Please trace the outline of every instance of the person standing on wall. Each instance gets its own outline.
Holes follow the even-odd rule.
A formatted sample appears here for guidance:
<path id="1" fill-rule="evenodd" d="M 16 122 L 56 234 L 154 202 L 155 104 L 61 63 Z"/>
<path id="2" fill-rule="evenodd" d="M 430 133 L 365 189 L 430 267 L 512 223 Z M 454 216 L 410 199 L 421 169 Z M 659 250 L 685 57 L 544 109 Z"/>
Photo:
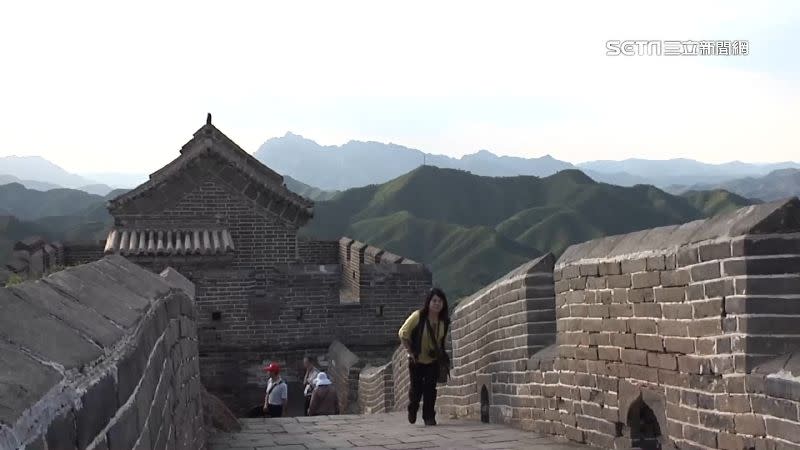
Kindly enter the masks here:
<path id="1" fill-rule="evenodd" d="M 422 414 L 425 425 L 436 425 L 435 415 L 436 389 L 437 382 L 446 382 L 450 363 L 444 348 L 445 337 L 450 326 L 450 322 L 447 299 L 443 291 L 438 288 L 433 288 L 429 291 L 422 308 L 413 312 L 399 330 L 399 336 L 402 343 L 408 352 L 410 383 L 408 413 L 408 419 L 411 424 L 416 422 L 420 400 L 424 401 Z"/>
<path id="2" fill-rule="evenodd" d="M 304 411 L 305 415 L 310 415 L 308 413 L 313 392 L 316 387 L 317 376 L 321 373 L 317 367 L 312 356 L 304 356 L 303 362 L 305 370 L 304 380 L 304 398 L 305 396 Z"/>
<path id="3" fill-rule="evenodd" d="M 264 401 L 263 410 L 267 417 L 281 417 L 285 411 L 288 398 L 288 388 L 286 383 L 280 378 L 280 366 L 273 362 L 263 369 L 265 372 L 269 373 L 270 377 L 268 384 Z"/>
<path id="4" fill-rule="evenodd" d="M 325 372 L 320 372 L 315 382 L 316 387 L 313 392 L 307 415 L 311 416 L 324 415 L 335 415 L 339 414 L 339 409 L 338 396 L 335 388 Z"/>

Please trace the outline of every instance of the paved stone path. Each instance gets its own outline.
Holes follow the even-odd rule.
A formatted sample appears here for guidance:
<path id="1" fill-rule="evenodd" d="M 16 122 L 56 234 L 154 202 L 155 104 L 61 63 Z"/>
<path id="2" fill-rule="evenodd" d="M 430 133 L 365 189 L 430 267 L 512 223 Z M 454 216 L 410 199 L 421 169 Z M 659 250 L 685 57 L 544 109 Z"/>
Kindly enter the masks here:
<path id="1" fill-rule="evenodd" d="M 352 415 L 280 418 L 276 419 L 240 419 L 244 428 L 238 433 L 218 433 L 209 438 L 210 450 L 280 449 L 289 450 L 357 449 L 364 450 L 412 449 L 481 449 L 586 450 L 590 447 L 555 440 L 557 439 L 498 425 L 467 421 L 441 420 L 437 426 L 429 427 L 422 425 L 420 420 L 414 426 L 408 423 L 404 413 L 391 413 L 361 416 Z"/>

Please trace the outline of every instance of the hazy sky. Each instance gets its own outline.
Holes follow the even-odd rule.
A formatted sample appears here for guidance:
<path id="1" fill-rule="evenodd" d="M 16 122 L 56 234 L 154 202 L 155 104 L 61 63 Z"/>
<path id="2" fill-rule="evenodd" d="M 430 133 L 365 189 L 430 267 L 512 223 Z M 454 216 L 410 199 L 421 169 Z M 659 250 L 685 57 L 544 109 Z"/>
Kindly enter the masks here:
<path id="1" fill-rule="evenodd" d="M 218 127 L 251 153 L 265 140 L 291 131 L 324 144 L 340 144 L 352 139 L 392 142 L 434 153 L 460 156 L 484 148 L 499 154 L 532 157 L 548 154 L 572 162 L 601 159 L 688 157 L 710 162 L 800 160 L 800 5 L 796 2 L 669 2 L 649 10 L 640 2 L 429 2 L 198 2 L 79 2 L 5 2 L 0 9 L 0 135 L 0 155 L 41 155 L 74 172 L 152 172 L 175 157 L 210 110 Z M 608 39 L 750 40 L 750 56 L 648 57 L 605 56 Z"/>

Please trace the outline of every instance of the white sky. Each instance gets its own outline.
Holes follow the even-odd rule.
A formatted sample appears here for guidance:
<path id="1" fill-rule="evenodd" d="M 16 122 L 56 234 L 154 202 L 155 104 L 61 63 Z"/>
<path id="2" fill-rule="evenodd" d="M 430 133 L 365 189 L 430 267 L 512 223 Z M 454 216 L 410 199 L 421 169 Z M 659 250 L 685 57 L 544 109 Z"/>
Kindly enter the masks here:
<path id="1" fill-rule="evenodd" d="M 792 2 L 671 2 L 649 10 L 642 3 L 576 2 L 414 2 L 177 2 L 74 2 L 4 2 L 0 8 L 0 155 L 40 155 L 73 172 L 152 172 L 171 160 L 211 111 L 217 126 L 251 153 L 265 140 L 291 131 L 324 144 L 341 144 L 351 139 L 393 142 L 429 152 L 458 156 L 486 148 L 498 154 L 533 157 L 547 154 L 572 162 L 600 159 L 688 157 L 709 162 L 800 160 L 800 5 Z M 611 39 L 749 39 L 752 55 L 733 57 L 607 57 L 604 41 Z"/>

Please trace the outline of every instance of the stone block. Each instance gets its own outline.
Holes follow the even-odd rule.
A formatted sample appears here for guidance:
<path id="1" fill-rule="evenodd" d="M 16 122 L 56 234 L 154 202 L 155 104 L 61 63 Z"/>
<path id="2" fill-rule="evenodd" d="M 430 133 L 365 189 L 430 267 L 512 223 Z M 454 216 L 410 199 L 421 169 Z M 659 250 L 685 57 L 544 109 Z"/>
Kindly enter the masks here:
<path id="1" fill-rule="evenodd" d="M 735 279 L 735 289 L 736 295 L 784 295 L 792 293 L 800 292 L 800 277 L 788 275 L 786 276 L 775 276 L 767 278 L 756 278 L 754 277 L 740 278 Z"/>
<path id="2" fill-rule="evenodd" d="M 633 313 L 635 317 L 644 318 L 644 317 L 653 318 L 662 318 L 662 305 L 657 303 L 638 303 L 633 305 Z"/>
<path id="3" fill-rule="evenodd" d="M 636 318 L 632 318 L 627 320 L 628 329 L 629 329 L 631 333 L 642 334 L 655 334 L 657 331 L 657 327 L 655 319 Z"/>
<path id="4" fill-rule="evenodd" d="M 611 334 L 611 341 L 612 345 L 619 347 L 633 349 L 631 348 L 635 348 L 635 336 L 632 334 Z"/>
<path id="5" fill-rule="evenodd" d="M 792 442 L 800 442 L 800 425 L 797 421 L 791 422 L 775 419 L 771 417 L 766 417 L 766 430 L 768 435 L 773 438 L 777 438 Z"/>
<path id="6" fill-rule="evenodd" d="M 88 388 L 81 398 L 82 408 L 76 412 L 76 426 L 78 447 L 82 449 L 86 447 L 99 433 L 108 423 L 111 418 L 115 415 L 117 408 L 115 379 L 111 374 L 107 374 Z"/>
<path id="7" fill-rule="evenodd" d="M 718 261 L 713 261 L 695 265 L 691 267 L 690 272 L 691 280 L 695 282 L 719 278 L 721 277 L 720 264 Z"/>
<path id="8" fill-rule="evenodd" d="M 696 247 L 681 247 L 677 253 L 677 266 L 680 267 L 690 266 L 699 262 L 699 255 L 698 251 Z"/>
<path id="9" fill-rule="evenodd" d="M 646 270 L 651 271 L 661 271 L 666 269 L 666 259 L 664 255 L 655 256 L 646 258 Z"/>
<path id="10" fill-rule="evenodd" d="M 695 352 L 695 341 L 694 339 L 679 337 L 664 337 L 664 346 L 666 351 L 669 352 L 674 353 L 691 354 Z"/>
<path id="11" fill-rule="evenodd" d="M 693 312 L 693 317 L 698 319 L 710 317 L 720 317 L 723 313 L 723 300 L 719 297 L 714 299 L 697 302 L 692 302 Z"/>
<path id="12" fill-rule="evenodd" d="M 649 288 L 630 289 L 627 291 L 628 295 L 628 301 L 631 303 L 650 303 L 654 302 L 655 297 L 653 288 Z"/>
<path id="13" fill-rule="evenodd" d="M 72 450 L 75 446 L 77 439 L 76 421 L 74 412 L 70 410 L 65 413 L 57 417 L 49 426 L 46 433 L 46 441 L 49 449 L 59 449 Z M 72 446 L 65 446 L 65 443 L 72 443 Z"/>
<path id="14" fill-rule="evenodd" d="M 646 288 L 653 287 L 657 286 L 661 284 L 660 273 L 661 272 L 655 271 L 647 272 L 634 273 L 632 276 L 632 287 L 637 289 L 640 288 Z"/>
<path id="15" fill-rule="evenodd" d="M 722 320 L 718 318 L 709 318 L 707 319 L 698 319 L 689 323 L 689 336 L 693 337 L 716 336 L 722 334 Z"/>
<path id="16" fill-rule="evenodd" d="M 662 287 L 654 290 L 656 302 L 681 302 L 685 301 L 686 297 L 686 288 L 682 287 L 670 287 L 666 288 Z"/>
<path id="17" fill-rule="evenodd" d="M 614 289 L 615 288 L 631 288 L 631 275 L 627 273 L 623 275 L 611 275 L 606 278 L 608 288 Z"/>
<path id="18" fill-rule="evenodd" d="M 675 356 L 673 355 L 661 353 L 651 353 L 653 352 L 647 354 L 647 366 L 654 367 L 667 370 L 677 370 L 677 361 Z"/>
<path id="19" fill-rule="evenodd" d="M 684 425 L 683 430 L 683 434 L 686 439 L 707 447 L 717 448 L 717 433 L 713 431 L 689 425 Z"/>
<path id="20" fill-rule="evenodd" d="M 707 244 L 699 247 L 699 258 L 701 262 L 723 259 L 731 257 L 731 242 L 720 242 L 722 243 Z"/>
<path id="21" fill-rule="evenodd" d="M 127 408 L 122 413 L 118 419 L 109 429 L 107 436 L 109 446 L 109 450 L 129 450 L 133 448 L 138 438 L 140 430 L 140 426 L 138 423 L 136 408 Z"/>
<path id="22" fill-rule="evenodd" d="M 704 284 L 705 296 L 707 298 L 711 298 L 724 297 L 734 295 L 734 281 L 731 279 L 721 279 L 708 282 Z"/>
<path id="23" fill-rule="evenodd" d="M 662 305 L 662 309 L 663 315 L 665 319 L 693 319 L 693 310 L 691 304 L 684 304 L 666 303 Z"/>
<path id="24" fill-rule="evenodd" d="M 621 275 L 621 262 L 607 262 L 599 264 L 599 276 L 617 275 Z"/>
<path id="25" fill-rule="evenodd" d="M 631 349 L 623 348 L 620 352 L 620 357 L 621 361 L 630 364 L 647 365 L 647 351 L 643 350 Z"/>
<path id="26" fill-rule="evenodd" d="M 674 270 L 668 270 L 660 272 L 660 279 L 662 287 L 674 287 L 687 286 L 690 281 L 690 275 L 688 269 L 678 269 Z"/>
<path id="27" fill-rule="evenodd" d="M 637 334 L 635 338 L 636 342 L 636 348 L 638 349 L 654 351 L 660 352 L 664 350 L 663 347 L 663 340 L 661 336 L 655 335 L 651 335 Z"/>
<path id="28" fill-rule="evenodd" d="M 18 347 L 8 344 L 0 338 L 0 360 L 2 364 L 2 380 L 0 390 L 9 394 L 0 395 L 0 424 L 14 424 L 26 410 L 37 402 L 54 386 L 62 379 L 61 375 L 52 368 L 42 364 L 25 354 Z"/>
<path id="29" fill-rule="evenodd" d="M 765 421 L 763 416 L 754 414 L 739 414 L 734 417 L 735 427 L 736 433 L 757 436 L 764 436 L 766 431 Z"/>
<path id="30" fill-rule="evenodd" d="M 127 354 L 122 358 L 118 365 L 117 376 L 117 405 L 120 407 L 125 404 L 139 382 L 146 366 L 150 350 L 140 342 L 129 349 Z"/>
<path id="31" fill-rule="evenodd" d="M 647 270 L 647 258 L 636 258 L 638 259 L 626 260 L 621 261 L 621 269 L 622 273 L 626 274 L 630 274 L 638 272 L 642 272 Z"/>
<path id="32" fill-rule="evenodd" d="M 688 323 L 684 321 L 672 320 L 668 320 L 666 319 L 658 321 L 657 326 L 658 333 L 663 336 L 669 336 L 688 337 Z"/>

